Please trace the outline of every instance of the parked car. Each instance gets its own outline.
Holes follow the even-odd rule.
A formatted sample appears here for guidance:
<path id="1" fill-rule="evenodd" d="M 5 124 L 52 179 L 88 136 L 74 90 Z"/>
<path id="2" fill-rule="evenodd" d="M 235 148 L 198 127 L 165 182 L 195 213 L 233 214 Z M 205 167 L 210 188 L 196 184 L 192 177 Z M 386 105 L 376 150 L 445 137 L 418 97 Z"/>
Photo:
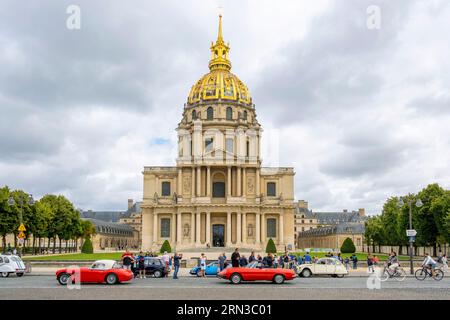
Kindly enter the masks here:
<path id="1" fill-rule="evenodd" d="M 210 276 L 208 275 L 212 275 L 217 276 L 217 274 L 219 270 L 219 266 L 217 260 L 206 265 L 205 271 L 205 275 Z M 190 274 L 200 276 L 200 272 L 201 270 L 200 266 L 196 266 L 190 270 Z"/>
<path id="2" fill-rule="evenodd" d="M 244 281 L 272 281 L 273 283 L 280 284 L 284 283 L 285 280 L 293 280 L 297 275 L 293 269 L 288 269 L 268 267 L 262 263 L 257 261 L 254 261 L 244 267 L 231 267 L 227 268 L 218 274 L 218 277 L 229 280 L 232 284 L 238 284 Z"/>
<path id="3" fill-rule="evenodd" d="M 330 275 L 336 277 L 343 277 L 348 274 L 348 271 L 342 263 L 338 259 L 334 258 L 321 258 L 315 263 L 310 263 L 298 265 L 296 268 L 296 271 L 298 275 L 306 278 L 310 277 L 314 275 Z"/>
<path id="4" fill-rule="evenodd" d="M 5 278 L 9 276 L 11 274 L 15 274 L 19 277 L 23 276 L 26 271 L 26 267 L 24 263 L 20 257 L 16 255 L 0 255 L 0 275 Z"/>
<path id="5" fill-rule="evenodd" d="M 144 260 L 145 270 L 145 274 L 147 275 L 151 275 L 156 278 L 164 277 L 170 271 L 166 269 L 164 262 L 161 258 L 155 257 L 148 257 Z M 135 278 L 139 273 L 139 271 L 135 265 L 134 266 L 133 264 L 132 269 Z"/>
<path id="6" fill-rule="evenodd" d="M 129 281 L 133 279 L 133 274 L 131 270 L 123 269 L 122 266 L 113 260 L 98 260 L 93 263 L 90 267 L 83 267 L 79 268 L 80 272 L 80 283 L 106 283 L 111 285 L 114 284 Z M 67 285 L 70 280 L 71 282 L 71 276 L 75 274 L 75 270 L 66 268 L 56 270 L 56 277 L 58 282 L 62 285 Z"/>

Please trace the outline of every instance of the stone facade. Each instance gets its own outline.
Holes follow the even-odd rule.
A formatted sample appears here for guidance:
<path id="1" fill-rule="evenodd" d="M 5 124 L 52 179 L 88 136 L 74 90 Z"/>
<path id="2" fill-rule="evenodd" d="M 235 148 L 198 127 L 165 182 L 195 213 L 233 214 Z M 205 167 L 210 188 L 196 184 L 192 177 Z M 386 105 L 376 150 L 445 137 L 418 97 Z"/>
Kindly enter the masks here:
<path id="1" fill-rule="evenodd" d="M 157 250 L 166 239 L 177 249 L 199 248 L 207 246 L 230 247 L 234 246 L 258 249 L 264 248 L 269 238 L 273 239 L 281 250 L 286 246 L 294 248 L 294 168 L 263 168 L 260 156 L 260 142 L 262 129 L 256 118 L 255 107 L 246 87 L 235 75 L 230 72 L 231 64 L 228 58 L 229 47 L 223 41 L 220 21 L 218 40 L 211 48 L 210 73 L 202 77 L 192 88 L 184 108 L 181 122 L 178 125 L 178 155 L 176 167 L 145 167 L 143 171 L 144 189 L 142 207 L 142 250 Z"/>

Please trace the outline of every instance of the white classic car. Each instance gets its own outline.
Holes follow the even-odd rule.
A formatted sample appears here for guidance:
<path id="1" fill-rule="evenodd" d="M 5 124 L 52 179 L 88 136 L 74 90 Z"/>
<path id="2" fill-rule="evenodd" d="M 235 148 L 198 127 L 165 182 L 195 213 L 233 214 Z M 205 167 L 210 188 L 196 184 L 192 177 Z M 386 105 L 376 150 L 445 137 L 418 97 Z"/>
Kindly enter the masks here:
<path id="1" fill-rule="evenodd" d="M 336 277 L 343 277 L 348 274 L 348 270 L 346 268 L 338 259 L 332 258 L 321 258 L 315 263 L 310 263 L 298 265 L 296 268 L 299 276 L 307 278 L 313 275 L 330 275 Z"/>
<path id="2" fill-rule="evenodd" d="M 15 255 L 0 255 L 0 276 L 5 278 L 9 276 L 10 274 L 14 273 L 19 277 L 23 276 L 26 271 L 26 267 L 24 263 L 20 257 Z"/>

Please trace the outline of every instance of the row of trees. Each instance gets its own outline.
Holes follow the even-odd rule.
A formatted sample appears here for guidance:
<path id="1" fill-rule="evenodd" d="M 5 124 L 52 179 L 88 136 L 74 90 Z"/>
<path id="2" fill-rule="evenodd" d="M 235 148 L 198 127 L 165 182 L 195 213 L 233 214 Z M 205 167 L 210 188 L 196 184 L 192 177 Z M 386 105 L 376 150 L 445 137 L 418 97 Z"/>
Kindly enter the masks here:
<path id="1" fill-rule="evenodd" d="M 412 194 L 402 197 L 404 203 L 401 207 L 400 197 L 392 197 L 387 200 L 383 207 L 382 214 L 371 218 L 366 221 L 365 228 L 365 237 L 366 243 L 372 246 L 372 250 L 375 252 L 376 246 L 399 246 L 399 254 L 402 254 L 403 248 L 409 245 L 408 238 L 405 231 L 409 228 L 409 207 L 408 202 L 412 202 L 412 221 L 413 227 L 417 232 L 415 246 L 429 246 L 434 248 L 433 256 L 437 254 L 437 249 L 450 243 L 450 190 L 446 190 L 442 188 L 437 184 L 431 184 L 416 194 Z M 419 207 L 414 204 L 420 199 L 423 205 Z"/>
<path id="2" fill-rule="evenodd" d="M 65 251 L 70 246 L 77 248 L 79 239 L 83 239 L 88 238 L 95 233 L 95 228 L 90 221 L 81 220 L 79 213 L 68 199 L 61 195 L 46 195 L 33 203 L 29 203 L 30 195 L 21 190 L 16 190 L 12 191 L 6 186 L 0 189 L 0 235 L 2 239 L 2 245 L 3 251 L 6 251 L 6 236 L 10 234 L 14 234 L 14 247 L 17 247 L 17 242 L 18 228 L 20 224 L 20 215 L 22 211 L 22 220 L 26 228 L 25 235 L 28 240 L 32 234 L 31 252 L 35 254 L 44 250 L 56 252 L 56 244 L 59 242 L 58 248 L 61 253 L 63 239 L 65 243 Z M 14 199 L 14 204 L 7 200 Z M 46 245 L 40 245 L 46 241 Z M 53 243 L 52 249 L 49 247 Z"/>

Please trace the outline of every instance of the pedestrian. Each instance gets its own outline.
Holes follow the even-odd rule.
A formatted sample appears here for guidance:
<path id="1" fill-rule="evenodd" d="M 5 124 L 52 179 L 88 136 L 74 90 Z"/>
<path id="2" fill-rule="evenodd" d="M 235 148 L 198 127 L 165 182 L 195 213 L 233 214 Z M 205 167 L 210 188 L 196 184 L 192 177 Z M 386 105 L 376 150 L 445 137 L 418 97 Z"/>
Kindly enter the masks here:
<path id="1" fill-rule="evenodd" d="M 175 253 L 173 257 L 173 262 L 174 270 L 173 279 L 178 279 L 178 277 L 177 275 L 179 270 L 180 264 L 180 262 L 182 258 L 182 254 Z"/>
<path id="2" fill-rule="evenodd" d="M 282 258 L 282 264 L 283 268 L 289 269 L 289 265 L 290 259 L 289 254 L 288 256 L 287 251 L 284 256 Z"/>
<path id="3" fill-rule="evenodd" d="M 367 257 L 368 273 L 373 273 L 374 271 L 374 267 L 373 256 L 370 254 L 369 253 Z"/>
<path id="4" fill-rule="evenodd" d="M 258 253 L 257 260 L 258 262 L 262 262 L 263 260 L 262 256 L 259 254 Z"/>
<path id="5" fill-rule="evenodd" d="M 231 257 L 232 263 L 232 267 L 239 267 L 240 256 L 238 248 L 236 248 Z"/>
<path id="6" fill-rule="evenodd" d="M 348 269 L 349 271 L 349 265 L 350 261 L 349 257 L 346 257 L 344 260 L 345 266 L 347 271 Z"/>
<path id="7" fill-rule="evenodd" d="M 248 263 L 248 261 L 246 257 L 244 256 L 246 255 L 242 255 L 240 258 L 239 262 L 239 266 L 241 267 L 245 267 Z"/>
<path id="8" fill-rule="evenodd" d="M 124 269 L 131 270 L 131 267 L 134 261 L 132 254 L 126 249 L 125 253 L 123 253 L 121 258 L 123 267 Z"/>
<path id="9" fill-rule="evenodd" d="M 306 264 L 310 264 L 312 261 L 312 259 L 309 253 L 310 252 L 306 252 L 305 256 L 304 254 L 304 259 L 303 259 L 305 263 Z"/>
<path id="10" fill-rule="evenodd" d="M 206 268 L 206 257 L 204 253 L 201 254 L 200 263 L 201 277 L 205 278 L 204 277 L 207 275 L 205 274 Z"/>
<path id="11" fill-rule="evenodd" d="M 303 263 L 303 260 L 301 255 L 298 255 L 297 260 L 297 264 L 300 265 Z"/>
<path id="12" fill-rule="evenodd" d="M 226 256 L 225 253 L 222 253 L 218 258 L 219 270 L 222 271 L 225 269 Z"/>
<path id="13" fill-rule="evenodd" d="M 340 253 L 338 253 L 337 258 L 341 263 L 343 263 L 343 259 Z"/>
<path id="14" fill-rule="evenodd" d="M 352 257 L 351 255 L 351 260 L 353 263 L 353 269 L 356 270 L 357 268 L 357 264 L 358 260 L 357 256 L 353 253 Z"/>
<path id="15" fill-rule="evenodd" d="M 170 260 L 170 256 L 168 255 L 167 251 L 164 251 L 164 253 L 161 259 L 162 259 L 163 262 L 165 266 L 165 277 L 168 277 L 168 275 L 170 272 L 169 264 Z"/>
<path id="16" fill-rule="evenodd" d="M 442 263 L 441 261 L 444 270 L 447 270 L 448 268 L 448 261 L 447 256 L 448 255 L 444 254 L 442 256 Z"/>
<path id="17" fill-rule="evenodd" d="M 139 278 L 144 279 L 146 278 L 145 271 L 145 257 L 142 251 L 141 250 L 137 258 L 138 264 Z"/>
<path id="18" fill-rule="evenodd" d="M 250 257 L 249 255 L 248 262 L 250 263 L 256 260 L 255 256 L 254 251 L 252 251 Z"/>
<path id="19" fill-rule="evenodd" d="M 13 255 L 17 255 L 17 250 L 14 246 L 13 252 L 12 250 Z"/>

